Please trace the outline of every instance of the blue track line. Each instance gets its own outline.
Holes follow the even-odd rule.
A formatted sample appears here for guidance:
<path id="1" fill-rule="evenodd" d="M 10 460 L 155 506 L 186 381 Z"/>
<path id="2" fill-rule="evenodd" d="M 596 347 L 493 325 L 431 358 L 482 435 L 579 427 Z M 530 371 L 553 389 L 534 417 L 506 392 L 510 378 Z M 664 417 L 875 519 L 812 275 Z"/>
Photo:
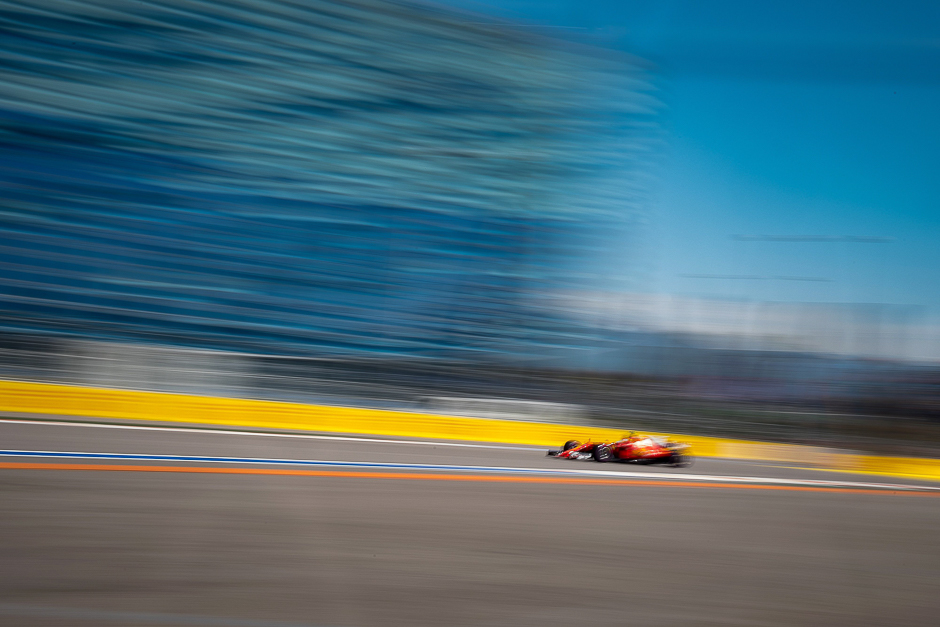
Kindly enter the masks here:
<path id="1" fill-rule="evenodd" d="M 186 462 L 254 464 L 347 467 L 400 469 L 483 471 L 544 473 L 548 474 L 569 473 L 574 471 L 559 469 L 536 469 L 504 467 L 447 465 L 382 462 L 366 462 L 269 458 L 225 457 L 116 453 L 61 452 L 41 451 L 0 450 L 0 456 L 9 457 L 34 457 L 80 459 L 96 459 L 138 461 L 163 461 Z"/>

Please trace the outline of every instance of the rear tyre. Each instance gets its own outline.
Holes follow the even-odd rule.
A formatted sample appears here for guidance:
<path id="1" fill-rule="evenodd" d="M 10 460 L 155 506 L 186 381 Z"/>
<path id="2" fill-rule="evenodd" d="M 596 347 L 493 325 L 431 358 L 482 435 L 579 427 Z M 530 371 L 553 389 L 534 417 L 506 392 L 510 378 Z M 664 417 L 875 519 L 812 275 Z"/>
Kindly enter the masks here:
<path id="1" fill-rule="evenodd" d="M 678 453 L 674 453 L 672 457 L 672 462 L 670 466 L 678 468 L 687 468 L 693 466 L 693 460 L 691 457 Z"/>
<path id="2" fill-rule="evenodd" d="M 570 440 L 565 443 L 563 447 L 563 451 L 565 451 L 578 447 L 581 443 L 578 441 L 574 440 Z"/>
<path id="3" fill-rule="evenodd" d="M 593 457 L 595 461 L 600 462 L 608 462 L 613 460 L 613 453 L 611 449 L 608 445 L 601 444 L 601 445 L 596 446 L 593 452 Z"/>

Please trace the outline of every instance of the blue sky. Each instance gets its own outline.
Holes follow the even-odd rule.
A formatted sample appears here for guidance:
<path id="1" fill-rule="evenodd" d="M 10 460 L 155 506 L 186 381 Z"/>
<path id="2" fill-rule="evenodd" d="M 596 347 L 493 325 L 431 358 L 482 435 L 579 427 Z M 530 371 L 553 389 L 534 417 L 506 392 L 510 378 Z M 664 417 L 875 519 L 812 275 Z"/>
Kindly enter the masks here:
<path id="1" fill-rule="evenodd" d="M 620 0 L 446 0 L 444 4 L 524 23 L 544 32 L 636 54 L 656 63 L 668 140 L 659 163 L 655 164 L 643 263 L 637 289 L 676 294 L 770 300 L 888 303 L 940 307 L 940 40 L 940 3 L 932 2 L 664 2 Z M 772 235 L 878 236 L 896 238 L 884 244 L 735 241 L 735 235 Z M 814 281 L 701 278 L 705 275 L 818 278 Z"/>

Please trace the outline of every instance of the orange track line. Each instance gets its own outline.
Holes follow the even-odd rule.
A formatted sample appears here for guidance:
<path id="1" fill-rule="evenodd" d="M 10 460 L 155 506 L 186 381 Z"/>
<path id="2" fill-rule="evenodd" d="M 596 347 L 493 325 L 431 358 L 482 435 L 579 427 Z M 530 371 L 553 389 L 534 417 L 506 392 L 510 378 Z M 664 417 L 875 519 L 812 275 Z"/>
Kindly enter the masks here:
<path id="1" fill-rule="evenodd" d="M 770 485 L 733 483 L 711 483 L 687 481 L 602 478 L 456 474 L 326 470 L 273 469 L 267 468 L 168 466 L 148 465 L 98 464 L 42 463 L 0 462 L 0 469 L 55 470 L 158 472 L 293 476 L 452 481 L 553 484 L 601 485 L 622 485 L 659 487 L 773 490 L 837 493 L 897 494 L 938 497 L 940 493 L 881 489 Z"/>

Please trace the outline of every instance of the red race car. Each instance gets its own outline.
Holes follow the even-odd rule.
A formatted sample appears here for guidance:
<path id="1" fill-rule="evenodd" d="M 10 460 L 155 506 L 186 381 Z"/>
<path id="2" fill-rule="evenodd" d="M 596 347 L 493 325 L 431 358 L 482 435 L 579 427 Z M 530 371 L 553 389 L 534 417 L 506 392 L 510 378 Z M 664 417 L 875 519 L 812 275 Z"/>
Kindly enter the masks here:
<path id="1" fill-rule="evenodd" d="M 633 433 L 616 442 L 593 443 L 589 441 L 583 444 L 575 440 L 567 441 L 562 450 L 550 450 L 547 455 L 574 460 L 592 460 L 600 462 L 619 461 L 640 464 L 661 464 L 676 467 L 691 467 L 692 459 L 688 453 L 689 445 L 651 436 L 645 436 Z"/>

